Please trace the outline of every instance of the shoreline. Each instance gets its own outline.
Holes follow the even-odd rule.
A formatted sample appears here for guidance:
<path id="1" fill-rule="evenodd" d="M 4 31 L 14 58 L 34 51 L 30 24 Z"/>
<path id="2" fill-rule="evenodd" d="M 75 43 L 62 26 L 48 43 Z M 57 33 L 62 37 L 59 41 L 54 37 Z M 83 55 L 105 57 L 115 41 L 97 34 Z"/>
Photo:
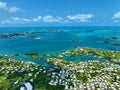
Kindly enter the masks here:
<path id="1" fill-rule="evenodd" d="M 119 79 L 120 66 L 112 63 L 106 62 L 92 61 L 75 63 L 76 62 L 69 62 L 65 61 L 61 58 L 50 58 L 46 60 L 56 66 L 54 67 L 56 68 L 48 68 L 42 67 L 32 62 L 19 61 L 6 59 L 2 58 L 4 59 L 0 59 L 0 68 L 1 66 L 0 73 L 0 89 L 1 87 L 4 89 L 10 89 L 14 90 L 19 89 L 26 84 L 28 84 L 34 89 L 39 89 L 43 90 L 48 88 L 49 86 L 49 90 L 54 90 L 52 89 L 58 88 L 61 90 L 66 90 L 78 88 L 76 89 L 87 89 L 89 85 L 89 88 L 98 89 L 98 88 L 111 89 L 114 87 L 110 85 L 112 85 L 113 83 L 116 89 L 120 88 Z M 102 87 L 99 82 L 100 82 L 104 85 Z M 108 85 L 107 86 L 106 88 L 104 84 Z M 116 77 L 117 77 L 115 80 L 113 79 Z M 42 87 L 41 85 L 42 83 Z M 112 73 L 113 72 L 115 73 Z M 109 78 L 106 78 L 107 77 Z M 80 85 L 82 86 L 79 86 Z"/>

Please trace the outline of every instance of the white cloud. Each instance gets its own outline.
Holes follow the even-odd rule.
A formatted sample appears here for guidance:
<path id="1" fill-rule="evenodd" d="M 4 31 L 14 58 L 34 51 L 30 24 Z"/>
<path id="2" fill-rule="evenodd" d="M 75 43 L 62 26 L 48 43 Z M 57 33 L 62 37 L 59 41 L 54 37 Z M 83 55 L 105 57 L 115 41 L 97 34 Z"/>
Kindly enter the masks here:
<path id="1" fill-rule="evenodd" d="M 13 12 L 17 12 L 21 10 L 20 8 L 15 7 L 11 7 L 9 10 L 9 11 L 15 13 Z"/>
<path id="2" fill-rule="evenodd" d="M 15 17 L 11 17 L 11 18 L 7 20 L 4 20 L 1 22 L 5 24 L 6 23 L 26 23 L 31 22 L 32 23 L 36 22 L 40 22 L 44 23 L 42 22 L 47 23 L 66 23 L 69 21 L 67 20 L 63 20 L 63 18 L 61 17 L 54 17 L 50 15 L 46 15 L 48 16 L 42 16 L 44 17 L 40 16 L 39 16 L 35 18 L 25 18 Z"/>
<path id="3" fill-rule="evenodd" d="M 24 23 L 31 22 L 31 19 L 25 18 L 13 17 L 11 17 L 11 18 L 7 20 L 4 20 L 0 23 L 4 24 L 8 24 L 15 23 L 13 24 L 18 23 Z"/>
<path id="4" fill-rule="evenodd" d="M 92 14 L 78 14 L 74 15 L 68 15 L 67 18 L 72 21 L 79 22 L 90 22 L 90 19 L 94 17 L 94 15 Z"/>
<path id="5" fill-rule="evenodd" d="M 115 13 L 112 18 L 117 18 L 115 19 L 119 18 L 120 20 L 120 11 L 116 13 Z"/>
<path id="6" fill-rule="evenodd" d="M 6 7 L 7 3 L 3 2 L 0 1 L 0 8 L 2 9 L 6 9 Z"/>
<path id="7" fill-rule="evenodd" d="M 0 9 L 3 9 L 8 11 L 12 13 L 14 13 L 20 11 L 21 9 L 17 7 L 8 7 L 7 3 L 5 2 L 1 2 L 0 0 Z"/>
<path id="8" fill-rule="evenodd" d="M 119 23 L 120 21 L 120 11 L 116 13 L 115 13 L 112 18 L 113 18 L 113 22 L 115 23 Z"/>
<path id="9" fill-rule="evenodd" d="M 18 23 L 21 22 L 19 23 L 24 22 L 30 22 L 31 20 L 27 18 L 23 18 L 15 17 L 11 17 L 11 21 Z"/>
<path id="10" fill-rule="evenodd" d="M 42 18 L 42 16 L 38 16 L 37 18 L 33 18 L 33 21 L 37 22 L 41 20 Z"/>
<path id="11" fill-rule="evenodd" d="M 78 15 L 74 15 L 72 16 L 68 15 L 67 17 L 63 17 L 55 16 L 55 17 L 50 15 L 42 16 L 38 16 L 34 18 L 30 18 L 16 17 L 11 17 L 10 19 L 4 20 L 0 23 L 5 23 L 3 24 L 8 23 L 37 23 L 35 22 L 40 23 L 72 23 L 76 22 L 79 23 L 86 22 L 90 22 L 90 21 L 93 16 L 92 14 L 76 14 Z"/>
<path id="12" fill-rule="evenodd" d="M 0 23 L 4 24 L 8 23 L 6 24 L 11 23 L 13 22 L 10 20 L 3 20 L 5 21 L 1 21 Z"/>
<path id="13" fill-rule="evenodd" d="M 60 23 L 61 22 L 63 18 L 61 17 L 54 17 L 50 15 L 46 15 L 48 16 L 45 16 L 42 18 L 43 22 L 49 23 L 53 23 L 54 21 L 54 23 L 59 22 Z"/>

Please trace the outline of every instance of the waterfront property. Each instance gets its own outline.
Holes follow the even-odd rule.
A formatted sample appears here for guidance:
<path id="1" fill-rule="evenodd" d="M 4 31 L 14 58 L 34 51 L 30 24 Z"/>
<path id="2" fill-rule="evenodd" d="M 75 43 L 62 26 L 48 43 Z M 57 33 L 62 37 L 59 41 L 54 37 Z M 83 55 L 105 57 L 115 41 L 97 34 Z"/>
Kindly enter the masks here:
<path id="1" fill-rule="evenodd" d="M 71 59 L 74 55 L 79 54 L 77 55 L 91 54 L 90 52 L 94 53 L 95 55 L 101 52 L 99 55 L 102 55 L 102 53 L 106 52 L 108 53 L 112 51 L 110 51 L 93 49 L 91 48 L 77 48 L 77 49 L 65 51 L 60 54 L 57 55 L 47 54 L 48 57 L 46 58 L 46 55 L 41 56 L 47 59 L 47 62 L 54 65 L 54 68 L 52 68 L 42 67 L 34 63 L 30 62 L 18 61 L 9 59 L 7 56 L 1 56 L 0 59 L 0 89 L 2 90 L 9 89 L 14 90 L 19 89 L 21 90 L 28 87 L 32 89 L 44 90 L 48 88 L 50 89 L 48 90 L 85 90 L 83 89 L 91 90 L 100 89 L 104 90 L 108 89 L 113 90 L 119 90 L 120 86 L 120 66 L 116 64 L 108 62 L 101 62 L 97 60 L 89 60 L 86 62 L 78 62 L 66 61 L 65 55 L 72 55 Z M 40 55 L 32 53 L 34 54 L 25 54 L 25 55 L 34 59 L 40 57 L 38 56 Z M 16 55 L 14 56 L 20 56 L 18 55 L 14 54 Z M 115 53 L 117 52 L 112 52 Z M 102 58 L 105 56 L 101 57 Z"/>

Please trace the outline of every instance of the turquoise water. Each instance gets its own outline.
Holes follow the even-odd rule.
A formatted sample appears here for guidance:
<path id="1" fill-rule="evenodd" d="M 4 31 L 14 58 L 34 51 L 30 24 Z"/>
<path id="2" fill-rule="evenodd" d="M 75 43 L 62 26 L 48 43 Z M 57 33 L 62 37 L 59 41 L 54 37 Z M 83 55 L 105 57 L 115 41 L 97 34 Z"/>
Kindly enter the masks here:
<path id="1" fill-rule="evenodd" d="M 10 27 L 6 28 L 0 28 L 0 32 L 1 34 L 5 33 L 22 32 L 40 32 L 42 33 L 31 34 L 27 34 L 27 36 L 36 36 L 42 38 L 39 40 L 31 39 L 21 36 L 12 37 L 8 38 L 0 38 L 0 55 L 11 54 L 12 54 L 16 53 L 21 55 L 20 59 L 23 59 L 23 56 L 21 56 L 25 54 L 26 53 L 37 53 L 41 55 L 41 54 L 48 53 L 58 53 L 62 51 L 69 50 L 67 49 L 73 48 L 79 46 L 84 47 L 88 47 L 104 49 L 118 51 L 120 51 L 120 46 L 113 45 L 104 43 L 105 41 L 109 41 L 115 43 L 120 44 L 120 27 Z M 44 32 L 48 30 L 63 30 L 63 32 Z M 119 39 L 111 39 L 113 37 L 117 37 Z M 25 57 L 24 58 L 26 60 L 31 60 Z M 73 42 L 73 40 L 78 40 L 77 42 Z M 107 38 L 108 38 L 110 39 L 106 39 Z M 35 60 L 34 62 L 36 62 Z M 106 38 L 103 38 L 104 37 Z"/>

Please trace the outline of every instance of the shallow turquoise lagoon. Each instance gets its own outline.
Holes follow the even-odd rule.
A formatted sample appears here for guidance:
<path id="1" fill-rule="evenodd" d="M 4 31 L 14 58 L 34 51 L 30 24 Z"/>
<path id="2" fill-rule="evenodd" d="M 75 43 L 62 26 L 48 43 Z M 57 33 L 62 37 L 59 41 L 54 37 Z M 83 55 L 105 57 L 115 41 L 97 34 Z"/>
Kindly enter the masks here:
<path id="1" fill-rule="evenodd" d="M 11 54 L 12 54 L 16 53 L 21 55 L 22 56 L 18 58 L 21 60 L 21 59 L 29 61 L 33 61 L 37 63 L 38 63 L 38 61 L 29 59 L 23 56 L 26 53 L 37 53 L 41 55 L 41 54 L 52 53 L 57 53 L 73 48 L 80 46 L 81 47 L 89 47 L 103 49 L 118 51 L 120 51 L 120 46 L 118 45 L 113 45 L 105 43 L 105 41 L 110 42 L 117 44 L 120 44 L 120 27 L 12 27 L 2 28 L 1 26 L 0 30 L 0 34 L 7 33 L 23 32 L 21 33 L 30 32 L 40 32 L 42 33 L 29 34 L 29 33 L 24 36 L 18 36 L 7 38 L 0 38 L 0 55 Z M 33 36 L 40 37 L 40 40 L 32 39 L 26 37 L 28 36 Z M 112 39 L 112 37 L 117 37 L 117 39 Z M 58 30 L 61 32 L 54 31 L 53 33 L 53 30 Z M 41 61 L 43 65 L 44 62 Z M 48 31 L 49 29 L 49 33 Z"/>

